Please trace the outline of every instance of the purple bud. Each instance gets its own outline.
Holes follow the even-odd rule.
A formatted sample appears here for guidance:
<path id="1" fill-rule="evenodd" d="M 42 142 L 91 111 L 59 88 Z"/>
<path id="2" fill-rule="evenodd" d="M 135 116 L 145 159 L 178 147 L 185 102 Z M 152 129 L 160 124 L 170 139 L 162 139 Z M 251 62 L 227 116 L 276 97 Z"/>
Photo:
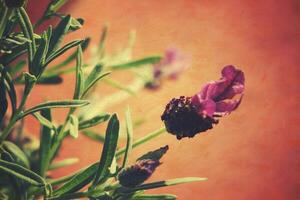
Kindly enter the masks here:
<path id="1" fill-rule="evenodd" d="M 118 177 L 118 179 L 121 185 L 125 187 L 135 187 L 141 184 L 145 181 L 152 175 L 155 170 L 160 164 L 161 163 L 157 160 L 145 159 L 147 160 L 141 160 L 139 161 L 135 164 L 122 170 L 119 174 Z"/>

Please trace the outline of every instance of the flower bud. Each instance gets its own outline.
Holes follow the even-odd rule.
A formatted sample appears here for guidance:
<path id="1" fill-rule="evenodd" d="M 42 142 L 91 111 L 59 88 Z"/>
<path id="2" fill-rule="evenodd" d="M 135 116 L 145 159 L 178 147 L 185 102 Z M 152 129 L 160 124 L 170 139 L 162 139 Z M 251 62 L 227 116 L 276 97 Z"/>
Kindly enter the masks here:
<path id="1" fill-rule="evenodd" d="M 215 125 L 218 121 L 211 117 L 204 115 L 199 115 L 197 106 L 192 104 L 191 97 L 186 97 L 182 96 L 179 98 L 174 98 L 168 103 L 164 112 L 161 118 L 164 122 L 167 130 L 170 134 L 176 135 L 177 139 L 180 139 L 184 137 L 194 137 L 197 133 L 205 131 L 212 128 L 214 123 Z"/>
<path id="2" fill-rule="evenodd" d="M 137 186 L 141 184 L 145 181 L 152 175 L 155 170 L 160 164 L 161 163 L 157 160 L 145 159 L 147 160 L 141 160 L 139 161 L 135 164 L 129 167 L 124 169 L 119 173 L 118 178 L 119 181 L 122 186 L 127 187 L 133 187 Z"/>

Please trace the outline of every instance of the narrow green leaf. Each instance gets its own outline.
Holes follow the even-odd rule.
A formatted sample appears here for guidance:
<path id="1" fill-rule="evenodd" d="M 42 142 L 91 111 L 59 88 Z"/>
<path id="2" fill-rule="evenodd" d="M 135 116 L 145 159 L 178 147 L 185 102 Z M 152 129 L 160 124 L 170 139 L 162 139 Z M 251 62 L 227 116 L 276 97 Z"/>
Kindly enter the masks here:
<path id="1" fill-rule="evenodd" d="M 127 86 L 112 79 L 105 78 L 104 80 L 103 78 L 103 81 L 111 86 L 120 90 L 122 90 L 130 94 L 131 95 L 135 95 L 135 92 L 134 91 L 130 89 L 131 88 Z"/>
<path id="2" fill-rule="evenodd" d="M 169 194 L 165 194 L 153 195 L 149 195 L 143 194 L 145 195 L 141 195 L 133 197 L 133 199 L 131 200 L 173 200 L 177 199 L 177 196 Z"/>
<path id="3" fill-rule="evenodd" d="M 103 181 L 109 174 L 109 168 L 111 167 L 116 152 L 119 134 L 119 122 L 118 118 L 116 114 L 113 114 L 108 123 L 108 125 L 106 131 L 105 140 L 100 160 L 98 169 L 93 182 L 93 186 L 97 185 L 98 183 Z"/>
<path id="4" fill-rule="evenodd" d="M 63 61 L 60 63 L 56 65 L 55 65 L 46 71 L 45 73 L 52 74 L 56 71 L 66 66 L 73 61 L 73 60 L 77 58 L 77 51 L 76 51 L 69 56 Z M 86 38 L 82 41 L 81 46 L 83 53 L 87 48 L 90 42 L 90 38 Z"/>
<path id="5" fill-rule="evenodd" d="M 127 69 L 131 68 L 138 67 L 149 64 L 154 64 L 160 61 L 161 59 L 161 57 L 159 56 L 151 56 L 153 57 L 148 57 L 141 59 L 133 61 L 128 62 L 123 64 L 113 65 L 114 66 L 109 66 L 109 68 L 114 70 Z"/>
<path id="6" fill-rule="evenodd" d="M 55 59 L 64 53 L 68 50 L 74 47 L 79 45 L 80 43 L 81 45 L 82 40 L 75 40 L 71 42 L 70 42 L 54 52 L 46 59 L 45 65 L 47 65 Z M 49 50 L 48 51 L 49 53 Z"/>
<path id="7" fill-rule="evenodd" d="M 23 73 L 23 75 L 25 79 L 25 85 L 23 99 L 25 99 L 25 97 L 29 95 L 30 92 L 37 80 L 37 78 L 33 75 L 27 72 Z"/>
<path id="8" fill-rule="evenodd" d="M 84 19 L 80 18 L 74 19 L 76 18 L 71 17 L 70 28 L 69 27 L 69 32 L 71 32 L 75 31 L 79 29 L 83 26 L 84 22 Z"/>
<path id="9" fill-rule="evenodd" d="M 106 24 L 102 29 L 102 31 L 100 39 L 98 46 L 97 52 L 99 55 L 103 55 L 104 53 L 104 47 L 107 34 L 108 27 Z"/>
<path id="10" fill-rule="evenodd" d="M 73 138 L 77 138 L 78 136 L 78 118 L 76 116 L 72 115 L 70 115 L 69 125 L 68 130 L 69 128 L 69 133 Z"/>
<path id="11" fill-rule="evenodd" d="M 129 107 L 128 107 L 125 114 L 126 126 L 127 143 L 126 144 L 124 157 L 122 167 L 123 168 L 127 165 L 129 157 L 129 155 L 132 149 L 133 137 L 133 127 L 132 123 L 130 110 Z"/>
<path id="12" fill-rule="evenodd" d="M 90 130 L 86 130 L 82 131 L 83 134 L 91 139 L 99 142 L 104 143 L 105 140 L 105 136 L 102 135 Z"/>
<path id="13" fill-rule="evenodd" d="M 154 138 L 155 138 L 166 131 L 165 128 L 160 128 L 162 129 L 159 129 L 141 138 L 136 140 L 136 141 L 133 142 L 132 148 L 134 148 L 141 145 L 141 144 L 145 144 L 144 143 L 149 141 Z M 125 153 L 126 149 L 127 148 L 121 148 L 121 149 L 117 151 L 116 156 L 118 158 L 123 154 Z"/>
<path id="14" fill-rule="evenodd" d="M 128 188 L 122 187 L 117 190 L 120 192 L 129 193 L 140 190 L 146 190 L 158 188 L 163 187 L 170 186 L 187 183 L 194 182 L 202 181 L 206 181 L 208 179 L 206 178 L 190 177 L 187 177 L 183 178 L 179 178 L 162 181 L 161 181 L 150 183 L 140 185 L 134 188 Z"/>
<path id="15" fill-rule="evenodd" d="M 82 94 L 82 98 L 88 91 L 97 81 L 106 76 L 109 74 L 110 74 L 110 72 L 102 73 L 101 74 L 103 67 L 103 66 L 99 64 L 97 64 L 93 69 L 86 79 L 84 83 L 84 89 Z"/>
<path id="16" fill-rule="evenodd" d="M 6 96 L 6 91 L 4 79 L 3 75 L 3 71 L 0 75 L 1 75 L 0 80 L 0 126 L 2 123 L 2 121 L 6 113 L 8 106 L 8 102 Z"/>
<path id="17" fill-rule="evenodd" d="M 39 174 L 43 177 L 45 177 L 46 172 L 48 168 L 50 161 L 50 157 L 49 153 L 51 146 L 52 138 L 56 131 L 56 127 L 51 123 L 52 118 L 51 115 L 51 110 L 49 109 L 43 109 L 45 110 L 41 110 L 41 114 L 35 113 L 34 116 L 39 120 L 42 125 L 40 132 L 40 139 L 39 158 L 38 162 L 39 164 Z"/>
<path id="18" fill-rule="evenodd" d="M 52 15 L 58 11 L 68 0 L 51 0 L 51 2 L 49 3 L 47 8 L 44 14 L 44 16 L 48 17 Z"/>
<path id="19" fill-rule="evenodd" d="M 80 130 L 92 127 L 104 122 L 108 120 L 110 116 L 111 115 L 104 113 L 106 114 L 101 114 L 94 117 L 90 119 L 82 121 L 79 122 L 79 130 Z"/>
<path id="20" fill-rule="evenodd" d="M 38 111 L 46 109 L 55 108 L 71 108 L 84 106 L 89 104 L 89 101 L 85 100 L 63 100 L 61 101 L 51 101 L 40 104 L 29 109 L 23 112 L 19 118 L 21 118 L 29 114 L 31 114 Z"/>
<path id="21" fill-rule="evenodd" d="M 30 167 L 29 161 L 27 157 L 21 149 L 13 143 L 9 141 L 4 141 L 2 144 L 3 149 L 7 151 L 14 159 L 15 160 L 21 165 L 27 168 L 31 168 Z"/>
<path id="22" fill-rule="evenodd" d="M 49 170 L 52 170 L 57 169 L 63 167 L 69 166 L 79 162 L 79 159 L 77 158 L 69 158 L 65 159 L 61 161 L 57 161 L 52 164 L 49 166 Z"/>
<path id="23" fill-rule="evenodd" d="M 79 190 L 91 182 L 98 168 L 99 163 L 98 162 L 91 165 L 87 168 L 75 174 L 75 176 L 58 189 L 53 192 L 53 196 L 57 196 L 68 193 L 75 192 Z"/>
<path id="24" fill-rule="evenodd" d="M 80 45 L 77 50 L 76 68 L 76 79 L 74 95 L 73 99 L 80 99 L 81 94 L 84 87 L 84 80 L 82 68 L 82 50 Z"/>
<path id="25" fill-rule="evenodd" d="M 45 180 L 37 174 L 27 169 L 22 166 L 18 165 L 14 163 L 9 162 L 2 160 L 0 160 L 0 170 L 5 172 L 30 184 L 37 186 L 44 186 L 45 184 Z"/>
<path id="26" fill-rule="evenodd" d="M 31 65 L 31 63 L 33 59 L 34 54 L 36 50 L 36 46 L 34 37 L 33 28 L 29 18 L 24 8 L 22 7 L 16 10 L 17 14 L 24 36 L 30 40 L 32 42 L 28 43 L 27 42 L 28 48 L 28 57 L 29 65 Z M 31 66 L 29 66 L 29 70 L 31 67 Z"/>
<path id="27" fill-rule="evenodd" d="M 14 114 L 16 110 L 17 104 L 17 98 L 15 89 L 14 84 L 11 77 L 7 71 L 6 73 L 4 69 L 3 73 L 3 77 L 5 81 L 6 91 L 7 91 L 9 95 L 10 101 L 12 108 L 12 114 Z"/>
<path id="28" fill-rule="evenodd" d="M 67 16 L 63 18 L 55 28 L 54 28 L 52 36 L 50 40 L 48 51 L 48 57 L 54 51 L 57 49 L 63 38 L 68 31 L 71 23 L 71 17 L 72 16 L 68 15 Z"/>

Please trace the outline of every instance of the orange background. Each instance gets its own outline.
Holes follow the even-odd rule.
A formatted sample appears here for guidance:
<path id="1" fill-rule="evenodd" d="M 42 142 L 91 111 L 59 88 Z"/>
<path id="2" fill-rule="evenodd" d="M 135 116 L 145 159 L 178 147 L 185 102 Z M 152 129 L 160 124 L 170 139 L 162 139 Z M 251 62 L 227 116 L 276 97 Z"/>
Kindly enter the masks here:
<path id="1" fill-rule="evenodd" d="M 135 130 L 136 139 L 161 126 L 160 116 L 166 103 L 173 97 L 194 94 L 205 82 L 219 78 L 221 69 L 224 65 L 233 64 L 242 69 L 246 76 L 246 89 L 244 98 L 240 108 L 229 116 L 223 118 L 215 128 L 192 139 L 184 139 L 178 142 L 173 136 L 166 134 L 134 150 L 131 160 L 147 151 L 169 144 L 170 150 L 163 159 L 163 163 L 152 177 L 151 181 L 178 177 L 193 176 L 208 177 L 208 181 L 158 189 L 149 192 L 177 194 L 180 200 L 198 199 L 217 200 L 223 199 L 252 200 L 256 199 L 277 200 L 293 200 L 300 199 L 300 164 L 299 103 L 300 65 L 299 58 L 300 26 L 300 2 L 296 0 L 282 1 L 269 0 L 259 1 L 236 1 L 168 0 L 153 1 L 139 0 L 90 0 L 82 1 L 74 0 L 64 9 L 76 17 L 85 18 L 84 28 L 77 33 L 73 34 L 72 38 L 92 36 L 93 42 L 97 42 L 102 25 L 108 21 L 110 25 L 108 44 L 110 50 L 118 47 L 126 42 L 127 34 L 132 28 L 138 32 L 134 58 L 162 52 L 167 46 L 174 45 L 194 56 L 191 68 L 183 74 L 177 82 L 169 81 L 164 83 L 163 87 L 155 92 L 144 91 L 139 94 L 138 98 L 134 97 L 112 109 L 123 114 L 123 106 L 130 104 L 135 118 L 145 115 L 148 120 L 143 126 Z M 57 170 L 55 176 L 65 174 L 98 160 L 101 149 L 100 145 L 80 135 L 78 140 L 69 139 L 65 142 L 59 158 L 77 156 L 81 159 L 80 163 L 65 170 Z M 64 84 L 58 87 L 52 86 L 40 86 L 35 89 L 28 106 L 46 99 L 56 99 L 71 98 L 74 80 L 73 76 L 66 76 Z M 33 20 L 40 16 L 45 7 L 45 1 L 31 0 L 28 5 Z M 38 131 L 37 123 L 32 120 L 28 128 L 34 132 Z M 65 118 L 57 114 L 57 120 Z"/>

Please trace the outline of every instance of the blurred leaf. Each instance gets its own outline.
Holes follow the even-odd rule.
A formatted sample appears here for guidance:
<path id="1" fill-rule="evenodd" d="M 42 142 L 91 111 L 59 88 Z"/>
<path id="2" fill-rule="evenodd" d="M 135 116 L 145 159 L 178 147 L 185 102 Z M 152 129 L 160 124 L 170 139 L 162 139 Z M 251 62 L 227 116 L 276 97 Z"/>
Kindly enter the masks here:
<path id="1" fill-rule="evenodd" d="M 93 140 L 103 143 L 105 140 L 105 136 L 99 134 L 93 131 L 89 130 L 86 130 L 82 131 L 83 134 Z"/>
<path id="2" fill-rule="evenodd" d="M 39 81 L 38 79 L 37 84 L 59 84 L 63 82 L 63 81 L 62 77 L 58 76 L 50 76 L 48 77 L 43 77 L 39 78 Z"/>
<path id="3" fill-rule="evenodd" d="M 79 162 L 79 159 L 77 158 L 66 158 L 68 159 L 63 159 L 65 160 L 55 162 L 49 166 L 49 170 L 53 170 L 63 167 L 69 166 Z"/>
<path id="4" fill-rule="evenodd" d="M 116 114 L 113 114 L 108 123 L 105 136 L 105 140 L 100 160 L 98 169 L 97 171 L 92 185 L 95 186 L 100 182 L 101 182 L 106 179 L 106 178 L 109 174 L 109 168 L 111 167 L 116 152 L 119 134 L 119 122 L 118 118 Z"/>
<path id="5" fill-rule="evenodd" d="M 82 40 L 75 40 L 71 42 L 70 42 L 64 46 L 52 53 L 46 60 L 45 65 L 47 65 L 55 59 L 61 55 L 68 50 L 80 44 L 81 44 Z M 49 53 L 49 50 L 48 51 Z"/>
<path id="6" fill-rule="evenodd" d="M 103 55 L 104 53 L 104 47 L 107 34 L 108 27 L 106 26 L 105 25 L 102 29 L 102 34 L 101 32 L 100 40 L 98 45 L 97 54 L 99 55 Z"/>
<path id="7" fill-rule="evenodd" d="M 134 148 L 149 141 L 154 138 L 158 136 L 166 131 L 165 128 L 161 128 L 157 130 L 152 132 L 145 136 L 141 138 L 136 140 L 135 142 L 134 140 L 132 147 Z M 117 151 L 116 156 L 117 158 L 121 156 L 121 155 L 125 153 L 126 149 L 127 148 L 121 148 L 121 149 Z"/>
<path id="8" fill-rule="evenodd" d="M 145 154 L 136 160 L 143 160 L 147 159 L 156 160 L 160 160 L 164 154 L 168 151 L 169 148 L 167 144 L 166 146 L 165 146 L 153 151 L 151 151 Z"/>
<path id="9" fill-rule="evenodd" d="M 67 33 L 69 29 L 71 22 L 71 17 L 72 16 L 68 15 L 64 17 L 54 29 L 50 41 L 49 45 L 48 52 L 47 56 L 51 55 L 53 51 L 54 51 L 57 49 L 61 42 L 63 38 Z"/>
<path id="10" fill-rule="evenodd" d="M 45 110 L 41 110 L 41 114 L 37 113 L 34 113 L 34 116 L 39 120 L 42 125 L 40 133 L 40 139 L 39 158 L 38 162 L 39 164 L 39 174 L 43 177 L 45 177 L 45 174 L 48 169 L 49 164 L 50 162 L 50 158 L 49 153 L 51 146 L 52 138 L 55 132 L 57 132 L 56 127 L 52 124 L 51 119 L 52 121 L 51 110 L 49 109 L 43 109 Z"/>
<path id="11" fill-rule="evenodd" d="M 31 114 L 38 111 L 46 109 L 55 108 L 71 108 L 84 106 L 89 104 L 89 102 L 85 100 L 64 100 L 62 101 L 51 101 L 43 103 L 42 103 L 27 110 L 23 112 L 21 116 L 19 117 L 21 118 L 29 114 Z"/>
<path id="12" fill-rule="evenodd" d="M 84 87 L 84 80 L 82 68 L 82 50 L 80 45 L 77 50 L 76 68 L 76 79 L 74 95 L 73 99 L 80 99 L 80 97 Z"/>
<path id="13" fill-rule="evenodd" d="M 3 149 L 5 149 L 13 158 L 15 160 L 21 165 L 27 168 L 30 168 L 29 161 L 28 159 L 22 150 L 17 146 L 13 143 L 9 141 L 4 141 L 2 144 Z"/>
<path id="14" fill-rule="evenodd" d="M 16 65 L 12 67 L 11 67 L 8 69 L 9 73 L 13 76 L 20 72 L 21 72 L 21 70 L 25 67 L 26 63 L 26 62 L 25 60 L 21 60 L 19 61 L 18 61 Z"/>
<path id="15" fill-rule="evenodd" d="M 72 115 L 68 116 L 70 117 L 69 123 L 68 126 L 69 124 L 68 130 L 69 128 L 69 133 L 73 138 L 77 138 L 78 136 L 78 118 L 76 116 Z"/>
<path id="16" fill-rule="evenodd" d="M 125 114 L 126 126 L 126 130 L 127 140 L 126 144 L 124 157 L 122 167 L 123 168 L 127 165 L 128 161 L 129 155 L 132 149 L 133 137 L 133 127 L 132 123 L 130 110 L 129 107 L 128 107 Z"/>
<path id="17" fill-rule="evenodd" d="M 103 66 L 101 65 L 96 65 L 86 79 L 84 85 L 84 89 L 82 94 L 82 98 L 88 91 L 96 82 L 109 74 L 110 74 L 110 72 L 102 73 L 101 72 L 103 68 Z"/>
<path id="18" fill-rule="evenodd" d="M 133 199 L 131 200 L 174 200 L 178 198 L 175 195 L 167 194 L 152 195 L 148 195 L 144 194 L 145 195 L 141 195 L 133 197 Z"/>
<path id="19" fill-rule="evenodd" d="M 9 174 L 26 182 L 33 185 L 37 186 L 41 186 L 45 185 L 45 183 L 44 179 L 37 174 L 32 171 L 27 169 L 22 166 L 18 165 L 14 163 L 9 162 L 2 160 L 0 160 L 0 171 L 3 171 Z"/>
<path id="20" fill-rule="evenodd" d="M 132 95 L 135 95 L 135 92 L 133 90 L 132 91 L 130 87 L 127 87 L 127 86 L 112 79 L 105 78 L 104 80 L 103 78 L 103 81 L 111 86 L 120 90 L 122 90 Z"/>
<path id="21" fill-rule="evenodd" d="M 99 115 L 94 117 L 90 119 L 82 121 L 79 122 L 79 130 L 80 130 L 92 127 L 97 125 L 108 120 L 110 116 L 109 114 L 101 114 Z"/>
<path id="22" fill-rule="evenodd" d="M 118 189 L 118 192 L 125 193 L 129 193 L 140 190 L 147 190 L 152 189 L 169 186 L 175 185 L 192 182 L 202 181 L 206 181 L 208 179 L 206 178 L 190 177 L 186 177 L 184 178 L 179 178 L 162 181 L 161 181 L 140 185 L 134 188 L 128 188 L 122 187 Z"/>
<path id="23" fill-rule="evenodd" d="M 148 57 L 134 61 L 127 62 L 127 63 L 115 65 L 109 66 L 109 68 L 114 70 L 127 69 L 131 68 L 138 67 L 149 64 L 154 64 L 160 61 L 161 59 L 161 57 L 159 56 L 151 56 L 153 57 Z"/>

